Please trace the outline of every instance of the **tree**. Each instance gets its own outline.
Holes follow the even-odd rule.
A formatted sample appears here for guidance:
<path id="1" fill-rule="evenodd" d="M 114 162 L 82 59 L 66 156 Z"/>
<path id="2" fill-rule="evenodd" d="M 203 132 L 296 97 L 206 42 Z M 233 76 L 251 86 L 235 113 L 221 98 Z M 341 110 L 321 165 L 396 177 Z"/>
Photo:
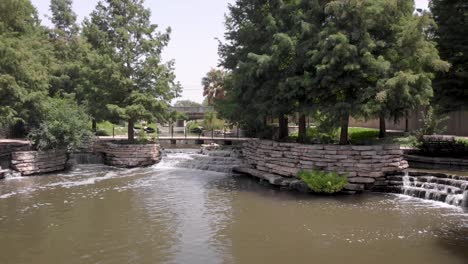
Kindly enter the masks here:
<path id="1" fill-rule="evenodd" d="M 432 0 L 430 3 L 430 8 L 434 19 L 437 25 L 432 33 L 434 34 L 434 39 L 437 43 L 441 58 L 448 61 L 452 66 L 449 71 L 438 74 L 434 82 L 435 96 L 435 102 L 441 106 L 446 111 L 459 110 L 467 107 L 468 103 L 468 9 L 468 5 L 467 1 L 461 0 Z"/>
<path id="2" fill-rule="evenodd" d="M 378 90 L 374 100 L 370 102 L 371 116 L 373 111 L 380 119 L 380 138 L 385 137 L 386 133 L 385 119 L 391 118 L 397 120 L 405 116 L 408 111 L 413 110 L 420 106 L 427 105 L 433 95 L 432 82 L 435 72 L 448 70 L 448 64 L 440 59 L 435 44 L 429 40 L 426 32 L 434 23 L 428 14 L 424 12 L 420 15 L 414 14 L 414 0 L 401 1 L 395 0 L 373 0 L 372 25 L 369 31 L 377 44 L 376 55 L 382 56 L 391 66 L 381 75 L 376 83 Z"/>
<path id="3" fill-rule="evenodd" d="M 55 26 L 55 30 L 60 32 L 55 32 L 60 36 L 65 36 L 69 38 L 73 37 L 78 31 L 78 26 L 76 23 L 77 19 L 77 15 L 73 12 L 72 7 L 73 0 L 51 0 L 50 7 L 52 14 L 52 19 L 51 17 L 52 22 Z"/>
<path id="4" fill-rule="evenodd" d="M 36 12 L 29 0 L 6 0 L 0 2 L 0 124 L 5 125 L 10 125 L 20 122 L 26 123 L 30 126 L 38 125 L 38 115 L 41 111 L 43 102 L 47 96 L 50 78 L 49 71 L 51 64 L 53 64 L 53 53 L 44 28 L 40 27 Z"/>
<path id="5" fill-rule="evenodd" d="M 151 12 L 143 6 L 144 0 L 108 0 L 99 2 L 91 16 L 91 20 L 86 24 L 87 29 L 86 34 L 94 49 L 98 51 L 108 63 L 104 67 L 113 71 L 110 85 L 105 85 L 110 88 L 108 109 L 117 116 L 128 121 L 128 138 L 131 142 L 134 138 L 134 123 L 140 119 L 161 119 L 166 116 L 170 101 L 177 96 L 180 91 L 180 85 L 175 82 L 174 67 L 174 62 L 161 63 L 161 51 L 169 42 L 170 28 L 163 33 L 157 32 L 157 25 L 150 23 Z"/>
<path id="6" fill-rule="evenodd" d="M 229 6 L 229 13 L 226 17 L 225 26 L 226 26 L 225 43 L 220 43 L 219 50 L 219 54 L 221 58 L 221 66 L 229 72 L 224 84 L 226 96 L 222 103 L 216 104 L 216 108 L 221 116 L 240 126 L 258 136 L 267 129 L 265 120 L 272 115 L 270 108 L 268 97 L 272 95 L 268 90 L 267 79 L 263 76 L 257 75 L 255 70 L 257 66 L 256 62 L 251 59 L 252 54 L 261 54 L 265 53 L 265 48 L 272 35 L 271 31 L 266 24 L 270 18 L 269 13 L 269 3 L 265 0 L 242 0 L 230 5 Z"/>
<path id="7" fill-rule="evenodd" d="M 365 105 L 375 96 L 376 92 L 375 82 L 382 73 L 388 69 L 389 63 L 385 61 L 383 57 L 375 55 L 376 43 L 369 31 L 370 27 L 369 14 L 371 7 L 371 2 L 362 0 L 346 0 L 342 1 L 332 1 L 326 5 L 325 11 L 327 16 L 326 22 L 321 30 L 317 48 L 312 57 L 312 65 L 315 65 L 318 87 L 317 95 L 321 102 L 320 106 L 323 111 L 331 113 L 333 118 L 341 127 L 340 144 L 348 144 L 348 129 L 350 116 L 360 116 L 364 111 Z"/>
<path id="8" fill-rule="evenodd" d="M 203 96 L 207 97 L 209 105 L 210 104 L 212 104 L 214 99 L 222 99 L 225 97 L 224 82 L 224 81 L 226 74 L 223 70 L 217 69 L 211 69 L 207 74 L 202 80 L 203 92 Z"/>
<path id="9" fill-rule="evenodd" d="M 174 107 L 199 107 L 203 106 L 199 103 L 189 100 L 179 100 L 181 101 L 177 101 L 174 105 Z"/>
<path id="10" fill-rule="evenodd" d="M 81 147 L 84 142 L 92 136 L 88 127 L 89 117 L 84 110 L 73 99 L 59 98 L 48 98 L 44 104 L 44 110 L 41 125 L 37 128 L 33 129 L 29 135 L 29 138 L 37 149 L 42 150 L 55 149 L 59 148 L 74 149 Z"/>

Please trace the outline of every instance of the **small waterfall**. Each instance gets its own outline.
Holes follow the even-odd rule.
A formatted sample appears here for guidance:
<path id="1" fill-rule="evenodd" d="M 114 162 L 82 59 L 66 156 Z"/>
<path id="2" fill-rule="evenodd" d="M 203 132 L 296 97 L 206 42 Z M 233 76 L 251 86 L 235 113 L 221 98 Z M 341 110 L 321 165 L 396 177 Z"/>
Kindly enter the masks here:
<path id="1" fill-rule="evenodd" d="M 102 154 L 98 153 L 74 153 L 70 155 L 70 162 L 71 160 L 73 164 L 103 164 L 103 158 Z"/>
<path id="2" fill-rule="evenodd" d="M 438 177 L 429 175 L 425 176 L 413 176 L 405 175 L 402 179 L 403 184 L 402 187 L 402 193 L 405 195 L 424 199 L 437 201 L 446 203 L 450 205 L 468 207 L 468 180 L 458 176 L 454 176 Z"/>
<path id="3" fill-rule="evenodd" d="M 193 149 L 169 149 L 163 151 L 163 157 L 161 162 L 155 167 L 164 168 L 181 168 L 210 171 L 228 173 L 232 172 L 233 167 L 237 166 L 241 163 L 237 153 L 230 151 L 201 151 Z"/>
<path id="4" fill-rule="evenodd" d="M 22 177 L 21 173 L 17 172 L 13 170 L 8 169 L 4 171 L 4 178 L 7 179 L 13 179 L 20 178 Z"/>

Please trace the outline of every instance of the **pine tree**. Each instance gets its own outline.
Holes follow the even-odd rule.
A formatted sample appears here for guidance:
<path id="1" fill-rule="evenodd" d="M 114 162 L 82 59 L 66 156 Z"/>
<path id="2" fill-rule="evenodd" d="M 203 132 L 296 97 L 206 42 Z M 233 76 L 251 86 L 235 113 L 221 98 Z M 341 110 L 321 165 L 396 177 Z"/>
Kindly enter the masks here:
<path id="1" fill-rule="evenodd" d="M 162 118 L 166 114 L 171 100 L 177 96 L 180 91 L 180 85 L 175 82 L 174 67 L 174 62 L 161 63 L 161 51 L 169 42 L 170 28 L 163 33 L 157 32 L 157 25 L 150 23 L 151 12 L 143 6 L 144 0 L 107 0 L 99 3 L 91 16 L 91 20 L 88 24 L 87 38 L 96 50 L 103 55 L 103 62 L 108 61 L 105 66 L 107 72 L 112 72 L 108 93 L 109 100 L 108 109 L 119 117 L 128 121 L 128 140 L 134 140 L 134 123 L 140 119 L 150 120 L 158 117 Z"/>
<path id="2" fill-rule="evenodd" d="M 326 22 L 321 31 L 317 48 L 313 55 L 312 62 L 316 69 L 316 78 L 318 86 L 317 95 L 320 100 L 320 108 L 325 112 L 331 113 L 332 118 L 341 126 L 340 144 L 348 144 L 348 129 L 350 116 L 358 116 L 364 113 L 366 104 L 373 98 L 376 92 L 375 84 L 379 76 L 389 68 L 389 64 L 380 56 L 376 56 L 375 51 L 377 44 L 370 34 L 370 21 L 371 2 L 362 0 L 340 0 L 332 1 L 326 5 Z"/>
<path id="3" fill-rule="evenodd" d="M 438 75 L 434 83 L 435 95 L 435 101 L 446 111 L 465 109 L 468 107 L 468 11 L 468 2 L 464 0 L 432 0 L 430 3 L 430 8 L 434 19 L 437 25 L 433 33 L 439 49 L 442 59 L 447 60 L 451 65 L 450 71 Z"/>
<path id="4" fill-rule="evenodd" d="M 385 119 L 391 118 L 397 120 L 405 116 L 408 111 L 413 110 L 420 106 L 428 104 L 433 95 L 432 82 L 435 72 L 448 70 L 448 64 L 440 59 L 435 44 L 429 40 L 426 31 L 434 24 L 427 12 L 420 15 L 414 15 L 414 0 L 379 0 L 373 2 L 373 18 L 374 22 L 371 31 L 372 35 L 379 47 L 376 51 L 376 55 L 383 56 L 390 64 L 388 70 L 382 74 L 377 83 L 378 91 L 375 97 L 375 101 L 371 102 L 371 108 L 380 119 L 380 137 L 385 137 L 386 133 Z"/>
<path id="5" fill-rule="evenodd" d="M 53 62 L 53 56 L 52 49 L 45 31 L 39 24 L 36 11 L 29 0 L 5 0 L 0 2 L 0 124 L 5 125 L 11 125 L 19 122 L 26 123 L 32 126 L 38 125 L 39 117 L 42 107 L 42 103 L 47 96 L 48 92 L 50 77 L 49 71 L 50 67 Z"/>

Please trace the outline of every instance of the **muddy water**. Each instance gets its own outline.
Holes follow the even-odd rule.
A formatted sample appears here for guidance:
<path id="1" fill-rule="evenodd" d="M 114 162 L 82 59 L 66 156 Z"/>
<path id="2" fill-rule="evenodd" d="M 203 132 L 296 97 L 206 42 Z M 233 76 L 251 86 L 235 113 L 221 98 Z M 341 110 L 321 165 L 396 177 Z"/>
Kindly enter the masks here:
<path id="1" fill-rule="evenodd" d="M 175 168 L 165 157 L 166 162 L 156 167 L 130 170 L 119 170 L 96 165 L 80 166 L 71 172 L 42 177 L 24 178 L 10 178 L 0 182 L 0 263 L 32 263 L 39 264 L 62 263 L 231 263 L 412 263 L 468 263 L 468 215 L 458 208 L 401 196 L 372 194 L 358 196 L 320 197 L 284 192 L 261 185 L 249 178 L 219 173 Z"/>

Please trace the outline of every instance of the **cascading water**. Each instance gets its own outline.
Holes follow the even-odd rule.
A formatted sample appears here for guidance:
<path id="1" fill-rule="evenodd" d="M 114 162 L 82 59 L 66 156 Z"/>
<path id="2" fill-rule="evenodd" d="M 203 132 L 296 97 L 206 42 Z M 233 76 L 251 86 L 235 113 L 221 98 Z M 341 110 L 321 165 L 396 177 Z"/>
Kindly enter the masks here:
<path id="1" fill-rule="evenodd" d="M 409 196 L 416 197 L 424 199 L 437 201 L 446 203 L 451 205 L 458 206 L 468 207 L 468 181 L 458 176 L 452 176 L 440 177 L 428 175 L 424 176 L 412 176 L 406 175 L 401 179 L 403 180 L 402 193 Z"/>
<path id="2" fill-rule="evenodd" d="M 240 160 L 238 154 L 233 151 L 209 151 L 203 152 L 199 150 L 191 149 L 168 149 L 163 151 L 163 157 L 161 162 L 155 167 L 164 168 L 181 168 L 201 170 L 228 173 L 232 172 L 232 169 L 240 164 Z"/>

